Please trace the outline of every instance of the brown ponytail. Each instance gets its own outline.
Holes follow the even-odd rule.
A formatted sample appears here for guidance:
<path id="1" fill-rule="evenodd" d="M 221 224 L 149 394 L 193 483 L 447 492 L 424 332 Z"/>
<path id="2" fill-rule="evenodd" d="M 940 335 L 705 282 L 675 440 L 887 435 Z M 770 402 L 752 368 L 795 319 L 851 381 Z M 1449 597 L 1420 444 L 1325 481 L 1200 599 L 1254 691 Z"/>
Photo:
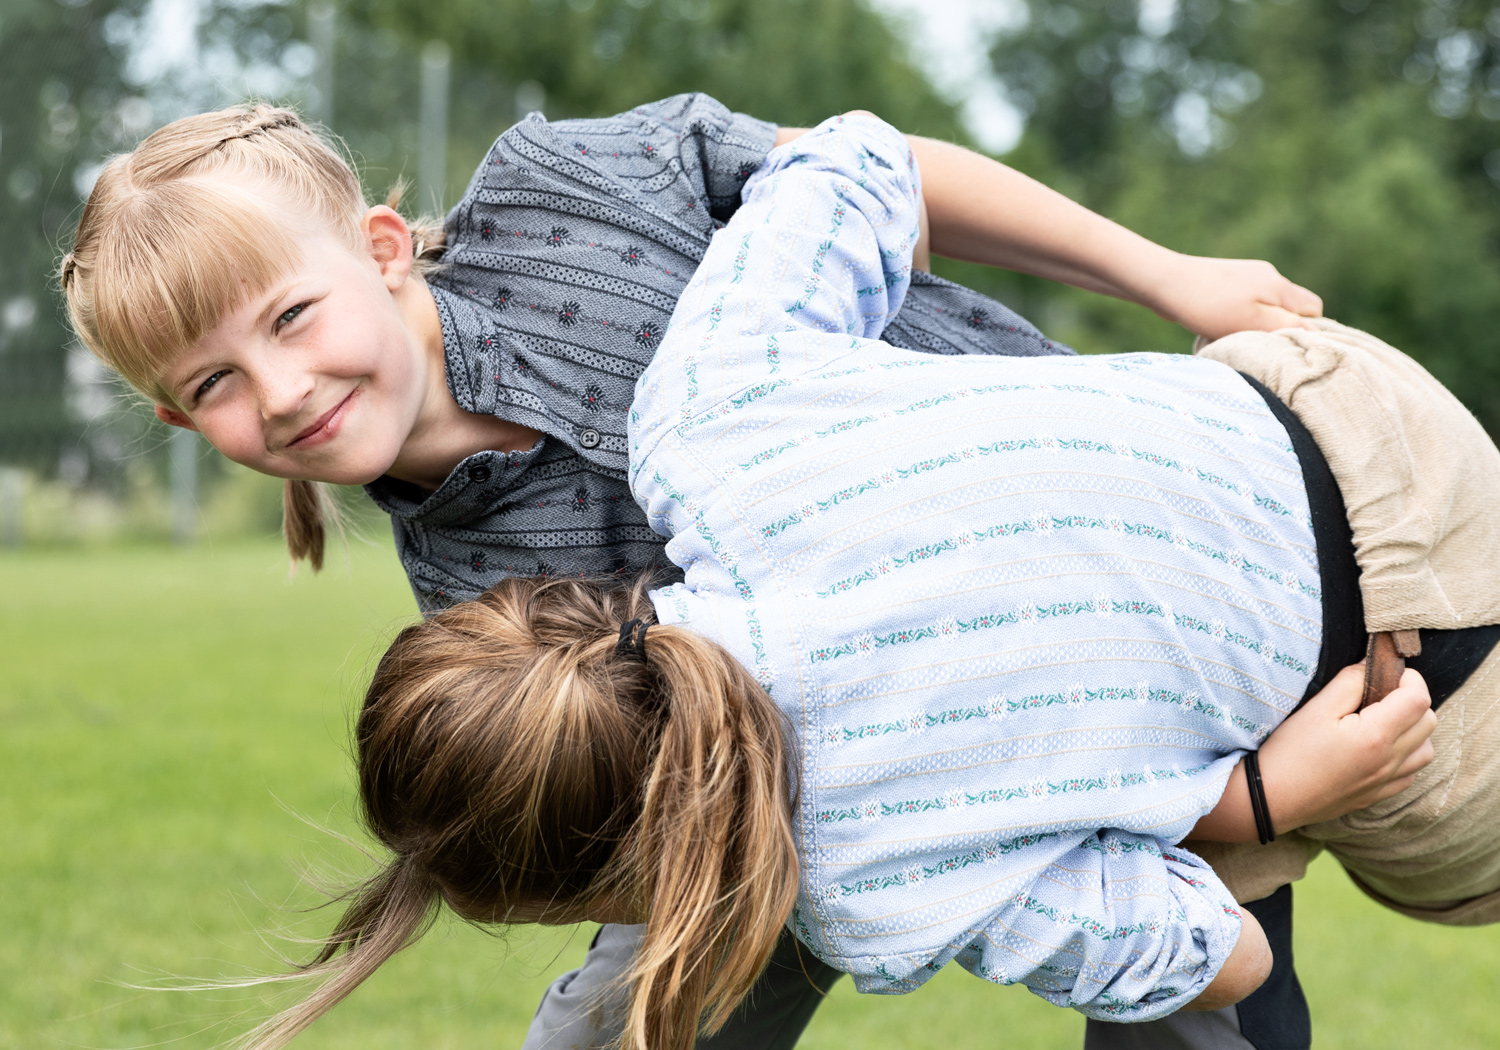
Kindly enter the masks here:
<path id="1" fill-rule="evenodd" d="M 795 897 L 797 863 L 792 835 L 781 716 L 764 692 L 725 650 L 685 628 L 654 628 L 647 637 L 648 660 L 667 687 L 669 714 L 663 724 L 630 847 L 629 866 L 642 874 L 647 928 L 632 975 L 635 982 L 626 1027 L 626 1046 L 687 1050 L 700 1026 L 717 1031 L 750 987 L 770 955 Z"/>
<path id="2" fill-rule="evenodd" d="M 631 973 L 624 1050 L 688 1050 L 699 1031 L 721 1026 L 767 962 L 796 894 L 797 863 L 792 834 L 787 738 L 781 715 L 755 681 L 722 648 L 682 627 L 652 626 L 645 641 L 646 662 L 616 650 L 622 621 L 654 618 L 643 583 L 629 589 L 574 580 L 507 580 L 481 597 L 403 630 L 377 666 L 356 730 L 361 800 L 368 827 L 395 855 L 386 870 L 361 889 L 311 967 L 332 978 L 313 996 L 252 1033 L 257 1050 L 270 1050 L 300 1032 L 424 929 L 439 899 L 472 922 L 577 922 L 589 917 L 646 922 L 646 932 Z"/>

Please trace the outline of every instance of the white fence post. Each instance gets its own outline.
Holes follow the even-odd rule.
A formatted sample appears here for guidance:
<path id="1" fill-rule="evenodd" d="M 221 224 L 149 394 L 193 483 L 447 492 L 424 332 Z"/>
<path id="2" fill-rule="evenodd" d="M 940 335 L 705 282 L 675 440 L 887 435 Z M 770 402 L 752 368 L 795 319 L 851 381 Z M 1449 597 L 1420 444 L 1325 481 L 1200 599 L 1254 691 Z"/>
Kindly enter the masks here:
<path id="1" fill-rule="evenodd" d="M 446 163 L 451 54 L 447 44 L 438 39 L 424 45 L 421 56 L 420 139 L 418 196 L 420 209 L 441 214 L 445 211 Z"/>
<path id="2" fill-rule="evenodd" d="M 24 505 L 25 473 L 18 468 L 10 467 L 0 467 L 0 546 L 14 547 L 22 545 L 24 532 Z"/>
<path id="3" fill-rule="evenodd" d="M 532 80 L 527 80 L 518 85 L 515 90 L 515 122 L 521 122 L 530 112 L 542 110 L 545 106 L 546 92 L 542 84 Z"/>
<path id="4" fill-rule="evenodd" d="M 195 540 L 198 511 L 198 474 L 199 436 L 196 432 L 182 428 L 173 428 L 169 445 L 169 457 L 171 480 L 171 533 L 173 541 L 179 544 L 190 544 Z"/>
<path id="5" fill-rule="evenodd" d="M 331 0 L 317 0 L 307 8 L 308 38 L 316 57 L 312 84 L 314 97 L 311 116 L 324 126 L 331 126 L 334 115 L 334 74 L 337 13 L 335 5 Z"/>

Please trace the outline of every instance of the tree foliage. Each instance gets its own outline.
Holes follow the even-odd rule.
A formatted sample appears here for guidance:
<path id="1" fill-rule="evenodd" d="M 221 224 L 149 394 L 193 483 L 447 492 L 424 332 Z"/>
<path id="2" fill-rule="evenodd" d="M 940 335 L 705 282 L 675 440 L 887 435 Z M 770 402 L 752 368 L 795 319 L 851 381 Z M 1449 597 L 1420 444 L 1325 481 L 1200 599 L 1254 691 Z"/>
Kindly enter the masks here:
<path id="1" fill-rule="evenodd" d="M 0 16 L 0 246 L 0 422 L 0 462 L 55 468 L 61 451 L 73 447 L 80 423 L 65 410 L 67 334 L 53 277 L 59 245 L 67 240 L 80 208 L 79 186 L 85 186 L 99 157 L 146 132 L 150 110 L 122 84 L 120 52 L 109 40 L 112 15 L 134 15 L 145 0 L 9 0 Z"/>
<path id="2" fill-rule="evenodd" d="M 848 108 L 869 108 L 913 131 L 952 137 L 959 132 L 954 111 L 911 64 L 904 45 L 887 23 L 857 0 L 452 0 L 439 4 L 416 0 L 350 0 L 348 17 L 415 40 L 445 40 L 460 64 L 497 73 L 513 82 L 536 81 L 543 85 L 559 116 L 597 116 L 622 111 L 643 101 L 686 91 L 704 91 L 737 109 L 785 124 L 808 124 Z"/>
<path id="3" fill-rule="evenodd" d="M 660 97 L 688 91 L 704 91 L 737 110 L 785 125 L 807 125 L 852 108 L 871 109 L 907 130 L 953 139 L 964 135 L 954 106 L 938 94 L 910 61 L 906 44 L 885 20 L 857 0 L 452 0 L 439 4 L 415 0 L 351 0 L 339 8 L 340 26 L 333 125 L 363 161 L 372 187 L 413 174 L 417 147 L 418 56 L 424 44 L 440 40 L 452 50 L 448 199 L 450 203 L 492 140 L 517 118 L 514 89 L 529 82 L 544 88 L 548 118 L 609 115 Z"/>
<path id="4" fill-rule="evenodd" d="M 1175 5 L 1109 0 L 1101 4 L 1032 4 L 1025 28 L 998 43 L 993 68 L 1029 115 L 1025 139 L 1011 160 L 1108 215 L 1171 247 L 1192 253 L 1265 258 L 1324 297 L 1328 315 L 1371 331 L 1414 354 L 1466 400 L 1493 431 L 1500 422 L 1500 367 L 1493 343 L 1500 326 L 1500 256 L 1496 208 L 1500 196 L 1500 7 L 1461 0 L 1187 0 Z M 1089 298 L 1031 287 L 1032 299 L 1064 322 L 1067 337 L 1088 349 L 1179 348 L 1183 337 L 1141 312 Z"/>

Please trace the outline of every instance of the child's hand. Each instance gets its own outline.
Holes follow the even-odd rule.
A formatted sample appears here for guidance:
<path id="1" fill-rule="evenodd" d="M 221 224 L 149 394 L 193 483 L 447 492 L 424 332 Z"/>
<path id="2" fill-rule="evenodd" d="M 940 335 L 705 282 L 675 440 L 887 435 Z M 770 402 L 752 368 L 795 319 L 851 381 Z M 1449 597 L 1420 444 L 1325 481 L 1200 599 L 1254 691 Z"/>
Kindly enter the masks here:
<path id="1" fill-rule="evenodd" d="M 1346 668 L 1269 736 L 1259 751 L 1260 769 L 1274 828 L 1277 833 L 1345 815 L 1403 791 L 1433 758 L 1431 735 L 1436 724 L 1427 687 L 1418 672 L 1405 670 L 1400 686 L 1384 700 L 1358 711 L 1363 691 L 1364 664 Z M 1224 842 L 1255 842 L 1258 836 L 1249 797 L 1243 761 L 1233 771 L 1218 804 L 1197 823 L 1188 838 Z"/>
<path id="2" fill-rule="evenodd" d="M 1401 792 L 1434 757 L 1431 735 L 1437 723 L 1426 684 L 1416 670 L 1406 669 L 1399 687 L 1380 702 L 1358 711 L 1363 688 L 1364 664 L 1345 668 L 1328 685 L 1274 731 L 1259 750 L 1260 766 L 1270 810 L 1277 832 L 1342 816 Z"/>
<path id="3" fill-rule="evenodd" d="M 1174 253 L 1153 282 L 1145 302 L 1158 314 L 1211 341 L 1244 329 L 1270 331 L 1291 327 L 1310 327 L 1308 319 L 1322 316 L 1323 302 L 1317 295 L 1282 276 L 1271 263 L 1261 261 L 1188 256 Z"/>

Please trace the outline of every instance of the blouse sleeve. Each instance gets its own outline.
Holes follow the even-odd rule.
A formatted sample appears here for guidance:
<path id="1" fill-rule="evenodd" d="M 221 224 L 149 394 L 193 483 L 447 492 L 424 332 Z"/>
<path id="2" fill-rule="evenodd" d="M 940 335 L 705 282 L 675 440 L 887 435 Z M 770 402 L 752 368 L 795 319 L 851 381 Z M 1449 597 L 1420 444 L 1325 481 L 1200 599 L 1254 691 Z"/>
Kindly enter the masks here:
<path id="1" fill-rule="evenodd" d="M 678 303 L 660 348 L 638 383 L 629 423 L 633 475 L 666 433 L 745 398 L 755 399 L 811 369 L 821 368 L 874 343 L 899 308 L 910 280 L 912 250 L 917 238 L 918 170 L 905 140 L 892 126 L 863 114 L 832 118 L 793 142 L 772 151 L 744 186 L 744 203 L 730 224 L 716 233 L 701 264 Z"/>
<path id="2" fill-rule="evenodd" d="M 1201 993 L 1221 969 L 1238 940 L 1242 919 L 1237 903 L 1209 866 L 1197 856 L 1152 837 L 1107 829 L 1085 837 L 1007 887 L 1006 896 L 970 944 L 956 943 L 921 965 L 903 965 L 899 958 L 870 957 L 844 961 L 861 992 L 908 992 L 923 983 L 951 959 L 981 978 L 1000 984 L 1021 984 L 1051 1003 L 1106 1021 L 1149 1021 L 1173 1013 Z M 1020 855 L 983 859 L 982 863 L 1020 863 Z"/>
<path id="3" fill-rule="evenodd" d="M 1237 942 L 1243 920 L 1237 904 L 1208 865 L 1188 851 L 1163 845 L 1160 840 L 1111 830 L 1089 838 L 1036 884 L 1035 894 L 1019 894 L 985 932 L 969 970 L 994 980 L 1004 973 L 1026 974 L 1018 981 L 1055 1005 L 1069 1006 L 1090 1017 L 1110 1021 L 1146 1021 L 1169 1015 L 1199 995 L 1219 972 Z M 1016 933 L 1031 924 L 1069 930 L 1069 935 L 1040 966 L 1030 962 L 1030 946 Z M 1098 882 L 1082 875 L 1092 869 Z"/>

